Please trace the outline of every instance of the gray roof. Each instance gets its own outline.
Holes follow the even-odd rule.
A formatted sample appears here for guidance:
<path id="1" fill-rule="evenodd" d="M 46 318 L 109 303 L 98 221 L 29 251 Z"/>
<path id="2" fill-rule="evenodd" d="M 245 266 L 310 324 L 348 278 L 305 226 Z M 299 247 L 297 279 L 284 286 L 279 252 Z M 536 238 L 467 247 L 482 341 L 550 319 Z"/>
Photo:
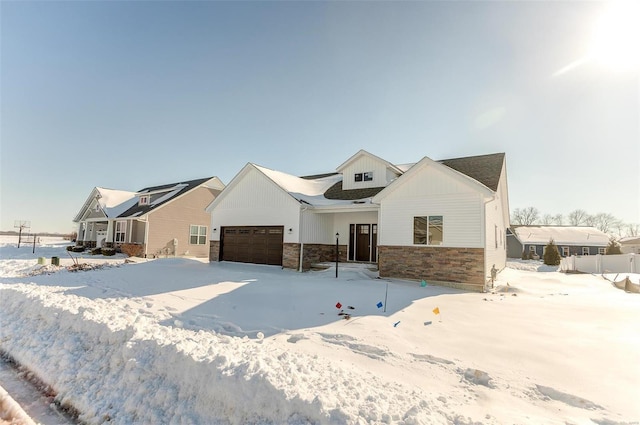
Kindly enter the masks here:
<path id="1" fill-rule="evenodd" d="M 500 178 L 505 155 L 504 153 L 497 153 L 477 156 L 449 159 L 437 161 L 453 169 L 474 179 L 483 184 L 493 191 L 497 190 Z"/>
<path id="2" fill-rule="evenodd" d="M 165 190 L 170 191 L 175 190 L 176 192 L 171 197 L 167 196 L 166 198 L 159 202 L 152 203 L 148 205 L 142 205 L 136 204 L 119 215 L 118 217 L 122 218 L 135 216 L 138 217 L 158 208 L 171 200 L 197 187 L 214 177 L 207 177 L 199 179 L 168 184 L 143 188 L 137 192 L 138 194 L 151 193 Z"/>
<path id="3" fill-rule="evenodd" d="M 491 154 L 442 160 L 436 161 L 463 174 L 474 179 L 494 191 L 497 191 L 505 156 L 504 153 Z M 341 180 L 329 188 L 324 194 L 327 199 L 342 200 L 353 200 L 369 198 L 374 196 L 385 188 L 383 187 L 343 190 Z M 308 176 L 302 177 L 310 179 L 333 175 L 336 173 L 329 173 L 313 176 Z"/>

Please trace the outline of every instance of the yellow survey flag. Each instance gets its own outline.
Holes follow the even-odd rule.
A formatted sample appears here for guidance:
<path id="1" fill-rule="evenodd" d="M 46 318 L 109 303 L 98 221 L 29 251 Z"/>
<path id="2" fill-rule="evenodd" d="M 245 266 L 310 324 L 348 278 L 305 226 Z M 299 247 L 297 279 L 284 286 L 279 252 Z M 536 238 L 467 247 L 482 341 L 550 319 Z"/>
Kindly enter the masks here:
<path id="1" fill-rule="evenodd" d="M 440 311 L 438 307 L 437 306 L 434 310 L 433 308 L 433 313 L 437 315 L 440 314 Z"/>

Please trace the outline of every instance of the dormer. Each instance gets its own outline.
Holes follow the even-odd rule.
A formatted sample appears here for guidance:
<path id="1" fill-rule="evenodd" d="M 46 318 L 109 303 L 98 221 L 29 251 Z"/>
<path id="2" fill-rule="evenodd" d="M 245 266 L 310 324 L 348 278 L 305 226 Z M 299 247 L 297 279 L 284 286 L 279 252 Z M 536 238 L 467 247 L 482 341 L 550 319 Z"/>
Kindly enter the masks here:
<path id="1" fill-rule="evenodd" d="M 138 205 L 141 206 L 145 206 L 149 205 L 150 201 L 150 196 L 148 195 L 141 195 L 139 196 Z"/>
<path id="2" fill-rule="evenodd" d="M 342 189 L 345 190 L 380 187 L 386 187 L 389 183 L 402 174 L 402 170 L 387 161 L 382 159 L 363 150 L 360 150 L 336 169 L 343 176 Z"/>

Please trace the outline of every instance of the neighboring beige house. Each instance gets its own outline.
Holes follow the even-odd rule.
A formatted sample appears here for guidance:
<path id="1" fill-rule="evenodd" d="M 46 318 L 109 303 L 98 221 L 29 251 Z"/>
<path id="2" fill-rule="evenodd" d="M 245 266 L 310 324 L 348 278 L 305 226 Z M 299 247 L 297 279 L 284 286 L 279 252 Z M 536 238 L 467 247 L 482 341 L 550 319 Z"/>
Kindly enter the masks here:
<path id="1" fill-rule="evenodd" d="M 619 240 L 620 248 L 622 253 L 627 254 L 629 253 L 640 254 L 640 236 L 629 236 L 631 237 L 626 237 Z"/>
<path id="2" fill-rule="evenodd" d="M 207 258 L 209 254 L 209 234 L 210 214 L 204 210 L 224 188 L 224 184 L 215 176 L 200 179 L 145 188 L 135 192 L 107 189 L 99 187 L 94 188 L 73 221 L 78 224 L 77 244 L 89 247 L 114 247 L 136 252 L 142 257 L 179 256 Z"/>
<path id="3" fill-rule="evenodd" d="M 337 244 L 339 261 L 378 263 L 380 276 L 413 279 L 483 291 L 493 266 L 500 270 L 506 266 L 506 230 L 509 225 L 509 212 L 505 155 L 501 153 L 436 161 L 426 157 L 413 164 L 393 164 L 361 149 L 330 173 L 312 176 L 298 177 L 249 163 L 232 180 L 207 209 L 211 214 L 211 260 L 280 265 L 287 268 L 305 270 L 315 263 L 335 261 Z"/>

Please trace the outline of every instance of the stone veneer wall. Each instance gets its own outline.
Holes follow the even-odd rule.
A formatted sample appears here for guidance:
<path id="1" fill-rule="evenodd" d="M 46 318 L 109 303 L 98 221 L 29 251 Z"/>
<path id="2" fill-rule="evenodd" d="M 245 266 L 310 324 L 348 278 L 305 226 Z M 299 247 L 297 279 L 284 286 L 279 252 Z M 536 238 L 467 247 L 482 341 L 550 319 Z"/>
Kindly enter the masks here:
<path id="1" fill-rule="evenodd" d="M 283 268 L 296 269 L 296 271 L 299 267 L 300 244 L 296 243 L 283 243 L 283 260 L 282 264 Z"/>
<path id="2" fill-rule="evenodd" d="M 335 261 L 335 245 L 317 244 L 304 244 L 303 253 L 303 270 L 309 270 L 314 263 L 329 262 Z M 299 269 L 300 251 L 300 243 L 283 243 L 283 267 L 291 269 Z M 339 245 L 338 249 L 339 253 L 339 262 L 347 262 L 347 245 Z"/>
<path id="3" fill-rule="evenodd" d="M 304 244 L 303 251 L 303 270 L 309 270 L 312 264 L 328 262 L 335 262 L 336 256 L 336 245 L 316 244 Z M 338 257 L 340 262 L 347 262 L 347 245 L 338 245 Z"/>
<path id="4" fill-rule="evenodd" d="M 379 258 L 379 277 L 391 277 L 421 280 L 442 285 L 480 291 L 484 289 L 486 279 L 484 275 L 484 248 L 454 248 L 419 246 L 378 246 Z"/>
<path id="5" fill-rule="evenodd" d="M 211 240 L 210 242 L 209 257 L 209 261 L 219 261 L 220 243 L 219 241 L 215 241 Z"/>

